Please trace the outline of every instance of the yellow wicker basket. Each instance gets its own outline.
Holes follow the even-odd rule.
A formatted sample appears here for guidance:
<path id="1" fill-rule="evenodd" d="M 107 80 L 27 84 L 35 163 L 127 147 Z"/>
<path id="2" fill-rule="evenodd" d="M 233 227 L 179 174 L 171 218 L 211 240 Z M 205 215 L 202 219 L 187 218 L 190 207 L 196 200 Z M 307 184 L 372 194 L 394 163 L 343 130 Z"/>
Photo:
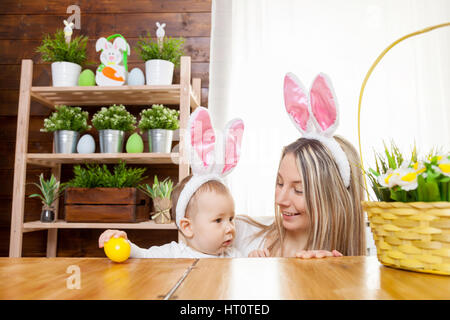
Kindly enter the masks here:
<path id="1" fill-rule="evenodd" d="M 384 265 L 396 268 L 420 272 L 431 273 L 445 275 L 450 275 L 450 202 L 375 202 L 365 201 L 361 203 L 367 213 L 376 247 L 378 260 Z M 361 88 L 358 109 L 358 128 L 359 148 L 361 160 L 361 165 L 364 171 L 361 146 L 360 125 L 361 104 L 365 85 L 373 70 L 387 52 L 398 43 L 408 38 L 440 28 L 450 26 L 450 22 L 429 27 L 407 35 L 395 41 L 380 54 L 367 73 Z M 364 180 L 368 199 L 369 197 L 365 175 Z"/>
<path id="2" fill-rule="evenodd" d="M 380 262 L 385 265 L 403 269 L 431 273 L 450 275 L 450 202 L 414 202 L 410 203 L 394 202 L 363 202 L 363 207 L 367 212 L 377 251 L 377 255 Z"/>

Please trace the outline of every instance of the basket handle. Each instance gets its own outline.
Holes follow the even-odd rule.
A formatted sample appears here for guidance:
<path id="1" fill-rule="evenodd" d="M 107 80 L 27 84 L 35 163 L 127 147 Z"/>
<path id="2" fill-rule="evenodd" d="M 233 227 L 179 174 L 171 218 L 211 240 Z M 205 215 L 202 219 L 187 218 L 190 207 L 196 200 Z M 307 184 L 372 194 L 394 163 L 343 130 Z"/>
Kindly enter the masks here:
<path id="1" fill-rule="evenodd" d="M 406 35 L 402 37 L 395 41 L 386 48 L 377 58 L 370 68 L 366 75 L 362 84 L 359 97 L 358 108 L 358 134 L 359 150 L 361 163 L 361 167 L 363 171 L 363 175 L 365 188 L 367 196 L 367 199 L 369 199 L 369 192 L 367 186 L 367 182 L 364 168 L 363 161 L 361 146 L 360 126 L 360 122 L 361 104 L 364 90 L 367 82 L 374 69 L 380 61 L 386 54 L 386 53 L 396 45 L 406 39 L 420 34 L 426 33 L 439 28 L 446 27 L 450 27 L 450 21 L 442 24 L 431 26 L 426 28 Z"/>

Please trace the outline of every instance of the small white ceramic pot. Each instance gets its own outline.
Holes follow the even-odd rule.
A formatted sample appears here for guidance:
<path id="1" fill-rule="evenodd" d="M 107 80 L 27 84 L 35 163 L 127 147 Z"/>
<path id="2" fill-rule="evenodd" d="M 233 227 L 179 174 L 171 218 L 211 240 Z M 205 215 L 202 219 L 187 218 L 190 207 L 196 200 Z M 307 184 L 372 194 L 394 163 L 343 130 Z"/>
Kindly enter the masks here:
<path id="1" fill-rule="evenodd" d="M 51 65 L 53 86 L 57 87 L 66 86 L 77 86 L 79 77 L 81 72 L 81 66 L 77 64 L 69 62 L 53 62 Z"/>
<path id="2" fill-rule="evenodd" d="M 155 59 L 153 60 L 149 60 L 145 62 L 145 76 L 147 85 L 171 85 L 173 80 L 174 63 L 164 60 Z"/>

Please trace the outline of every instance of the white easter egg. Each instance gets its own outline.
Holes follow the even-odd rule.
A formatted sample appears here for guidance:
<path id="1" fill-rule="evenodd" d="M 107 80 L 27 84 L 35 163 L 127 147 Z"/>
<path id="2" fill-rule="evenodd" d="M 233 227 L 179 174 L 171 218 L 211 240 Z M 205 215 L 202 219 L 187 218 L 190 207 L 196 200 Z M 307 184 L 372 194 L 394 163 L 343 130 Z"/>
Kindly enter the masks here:
<path id="1" fill-rule="evenodd" d="M 128 79 L 127 81 L 128 85 L 144 85 L 145 83 L 145 79 L 144 74 L 142 70 L 138 68 L 133 68 L 128 75 Z"/>
<path id="2" fill-rule="evenodd" d="M 93 137 L 89 134 L 84 134 L 79 140 L 77 146 L 77 152 L 81 154 L 85 154 L 94 153 L 95 151 L 95 142 Z"/>

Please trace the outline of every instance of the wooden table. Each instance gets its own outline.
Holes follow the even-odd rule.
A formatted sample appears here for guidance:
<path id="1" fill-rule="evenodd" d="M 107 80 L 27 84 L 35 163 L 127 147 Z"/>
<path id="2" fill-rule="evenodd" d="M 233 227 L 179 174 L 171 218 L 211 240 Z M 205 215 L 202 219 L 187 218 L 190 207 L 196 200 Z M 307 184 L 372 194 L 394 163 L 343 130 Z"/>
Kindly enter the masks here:
<path id="1" fill-rule="evenodd" d="M 105 258 L 0 258 L 0 299 L 193 299 L 225 299 L 229 300 L 242 299 L 256 300 L 265 299 L 439 299 L 450 299 L 450 277 L 399 270 L 383 266 L 378 261 L 376 257 L 348 257 L 305 260 L 290 258 L 197 259 L 130 259 L 121 264 L 114 263 Z M 80 289 L 70 288 L 77 281 L 72 281 L 78 267 Z"/>

